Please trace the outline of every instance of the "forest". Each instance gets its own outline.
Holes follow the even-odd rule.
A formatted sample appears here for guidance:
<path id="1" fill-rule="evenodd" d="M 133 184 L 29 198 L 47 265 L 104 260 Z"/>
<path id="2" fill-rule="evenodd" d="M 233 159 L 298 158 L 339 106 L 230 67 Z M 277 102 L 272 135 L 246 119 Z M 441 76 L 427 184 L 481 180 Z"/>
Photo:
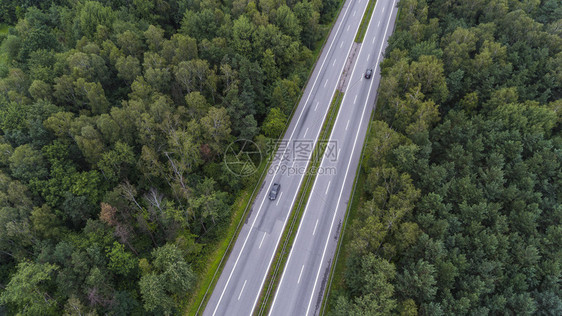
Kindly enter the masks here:
<path id="1" fill-rule="evenodd" d="M 401 0 L 396 30 L 390 40 L 381 69 L 382 78 L 376 112 L 365 146 L 361 172 L 364 179 L 358 187 L 358 207 L 352 211 L 341 258 L 344 262 L 343 276 L 334 284 L 329 301 L 329 315 L 562 315 L 561 273 L 562 269 L 562 136 L 561 132 L 562 90 L 562 2 L 554 0 L 495 0 L 457 1 Z"/>
<path id="2" fill-rule="evenodd" d="M 248 139 L 263 143 L 280 135 L 305 83 L 327 30 L 341 1 L 213 0 L 49 0 L 4 0 L 0 2 L 0 25 L 9 26 L 0 35 L 0 314 L 39 315 L 165 315 L 182 313 L 221 234 L 230 221 L 233 202 L 244 187 L 255 184 L 257 177 L 242 178 L 224 168 L 223 155 L 228 144 L 237 139 Z"/>

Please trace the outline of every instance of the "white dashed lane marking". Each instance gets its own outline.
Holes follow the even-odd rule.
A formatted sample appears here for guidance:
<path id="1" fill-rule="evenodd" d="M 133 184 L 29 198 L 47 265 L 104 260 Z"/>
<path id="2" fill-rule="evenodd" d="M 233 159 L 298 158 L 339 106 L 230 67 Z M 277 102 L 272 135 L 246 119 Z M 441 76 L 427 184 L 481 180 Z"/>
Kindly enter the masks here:
<path id="1" fill-rule="evenodd" d="M 298 282 L 296 283 L 300 283 L 301 277 L 303 272 L 304 264 L 301 268 L 301 270 L 299 275 Z"/>
<path id="2" fill-rule="evenodd" d="M 317 219 L 313 232 L 313 237 L 315 234 L 318 223 L 318 219 Z"/>
<path id="3" fill-rule="evenodd" d="M 261 247 L 263 243 L 266 236 L 266 235 L 265 231 L 261 241 L 258 249 L 261 249 Z"/>
<path id="4" fill-rule="evenodd" d="M 242 288 L 238 298 L 239 301 L 244 290 L 245 286 L 247 282 L 247 280 L 245 280 L 245 281 Z"/>

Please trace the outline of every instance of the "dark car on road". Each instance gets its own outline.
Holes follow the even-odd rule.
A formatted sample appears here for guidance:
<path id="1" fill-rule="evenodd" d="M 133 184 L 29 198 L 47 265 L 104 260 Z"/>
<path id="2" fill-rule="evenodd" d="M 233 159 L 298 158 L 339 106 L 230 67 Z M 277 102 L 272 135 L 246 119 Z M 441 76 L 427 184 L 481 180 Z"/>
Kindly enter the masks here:
<path id="1" fill-rule="evenodd" d="M 271 200 L 275 200 L 280 190 L 280 184 L 276 183 L 274 183 L 272 188 L 269 194 L 269 199 Z"/>
<path id="2" fill-rule="evenodd" d="M 372 77 L 373 69 L 367 69 L 365 73 L 365 77 L 366 79 L 370 79 Z"/>

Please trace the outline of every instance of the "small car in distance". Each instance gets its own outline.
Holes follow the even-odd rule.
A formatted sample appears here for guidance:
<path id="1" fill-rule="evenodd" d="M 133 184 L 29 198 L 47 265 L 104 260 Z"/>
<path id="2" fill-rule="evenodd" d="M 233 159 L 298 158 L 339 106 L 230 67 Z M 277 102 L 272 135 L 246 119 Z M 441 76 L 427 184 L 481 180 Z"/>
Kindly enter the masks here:
<path id="1" fill-rule="evenodd" d="M 269 194 L 269 199 L 271 200 L 275 200 L 279 192 L 280 188 L 280 184 L 276 183 L 274 183 L 272 188 Z"/>
<path id="2" fill-rule="evenodd" d="M 364 76 L 366 79 L 370 79 L 372 77 L 373 69 L 369 68 L 370 69 L 367 69 Z"/>

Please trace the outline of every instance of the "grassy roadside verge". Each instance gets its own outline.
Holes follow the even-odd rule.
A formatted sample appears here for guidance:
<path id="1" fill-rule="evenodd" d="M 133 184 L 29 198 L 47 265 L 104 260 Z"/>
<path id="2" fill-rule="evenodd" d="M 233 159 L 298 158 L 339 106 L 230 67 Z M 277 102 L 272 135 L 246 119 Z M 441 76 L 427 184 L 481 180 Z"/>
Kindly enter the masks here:
<path id="1" fill-rule="evenodd" d="M 258 303 L 259 309 L 256 310 L 255 314 L 262 315 L 269 310 L 276 289 L 280 280 L 282 268 L 285 264 L 293 242 L 297 232 L 298 227 L 315 179 L 317 170 L 320 165 L 325 148 L 326 142 L 329 138 L 343 98 L 343 93 L 337 90 L 332 99 L 328 114 L 328 118 L 323 125 L 316 145 L 311 156 L 312 158 L 305 174 L 304 185 L 301 186 L 297 195 L 297 202 L 290 213 L 289 220 L 289 227 L 284 230 L 280 243 L 273 260 L 272 265 L 273 269 L 269 271 L 265 283 L 266 286 L 262 289 Z"/>
<path id="2" fill-rule="evenodd" d="M 264 181 L 265 175 L 270 165 L 270 159 L 266 159 L 259 165 L 258 173 L 263 174 L 254 185 L 244 189 L 237 198 L 234 204 L 230 223 L 224 237 L 208 247 L 215 248 L 208 259 L 207 269 L 202 273 L 204 274 L 198 281 L 193 293 L 186 298 L 186 302 L 183 313 L 190 316 L 197 315 L 202 312 L 213 290 L 231 251 L 231 247 L 236 239 L 241 229 L 247 210 L 252 204 L 259 190 L 255 190 Z M 307 84 L 311 77 L 318 61 L 318 58 L 324 47 L 331 32 L 333 26 L 340 14 L 344 1 L 339 1 L 339 6 L 330 23 L 322 27 L 322 37 L 318 40 L 312 53 L 314 62 L 311 66 L 309 72 L 308 79 L 301 89 L 300 94 L 296 101 L 291 113 L 288 118 L 284 131 L 280 134 L 279 139 L 285 134 L 294 115 L 297 109 Z M 277 148 L 273 151 L 276 152 Z"/>
<path id="3" fill-rule="evenodd" d="M 370 19 L 376 3 L 376 0 L 369 0 L 369 2 L 367 6 L 367 8 L 363 17 L 358 31 L 354 41 L 358 43 L 362 43 L 363 40 L 368 26 L 370 21 Z"/>
<path id="4" fill-rule="evenodd" d="M 231 246 L 233 242 L 233 237 L 238 235 L 242 227 L 241 224 L 251 203 L 259 191 L 256 190 L 257 186 L 249 186 L 240 192 L 234 204 L 230 223 L 223 238 L 222 238 L 213 246 L 215 249 L 211 253 L 207 261 L 206 268 L 204 272 L 204 277 L 199 280 L 195 290 L 187 303 L 189 307 L 187 310 L 187 315 L 197 315 L 202 302 L 208 301 L 208 289 L 213 288 L 218 280 L 218 276 L 222 271 L 223 265 L 231 250 Z M 258 184 L 262 182 L 265 175 L 265 171 L 268 164 L 265 159 L 258 167 L 257 174 L 261 174 L 257 182 Z"/>
<path id="5" fill-rule="evenodd" d="M 369 121 L 369 126 L 367 134 L 367 138 L 363 146 L 360 161 L 355 176 L 355 181 L 352 190 L 351 203 L 348 204 L 339 237 L 336 253 L 334 257 L 335 262 L 331 266 L 327 285 L 324 293 L 323 300 L 319 315 L 324 315 L 329 309 L 328 300 L 336 298 L 340 290 L 344 285 L 345 267 L 348 256 L 348 247 L 344 247 L 350 243 L 350 236 L 345 234 L 348 223 L 352 223 L 357 217 L 357 211 L 360 204 L 361 206 L 363 194 L 356 194 L 356 188 L 362 188 L 366 179 L 366 175 L 361 168 L 364 155 L 364 150 L 367 144 L 367 140 L 370 134 L 371 126 L 375 111 L 373 110 L 371 117 Z M 332 284 L 335 287 L 332 289 Z"/>
<path id="6" fill-rule="evenodd" d="M 350 236 L 344 234 L 347 225 L 353 222 L 357 217 L 358 207 L 363 201 L 362 194 L 354 194 L 350 204 L 348 204 L 348 208 L 338 240 L 338 253 L 335 257 L 335 261 L 331 268 L 328 283 L 325 289 L 324 297 L 319 315 L 325 315 L 330 309 L 329 301 L 336 299 L 344 285 L 345 275 L 345 267 L 349 254 L 346 247 L 350 242 Z M 362 188 L 366 179 L 366 174 L 358 170 L 356 177 L 357 180 L 355 184 L 354 191 L 356 187 Z"/>

